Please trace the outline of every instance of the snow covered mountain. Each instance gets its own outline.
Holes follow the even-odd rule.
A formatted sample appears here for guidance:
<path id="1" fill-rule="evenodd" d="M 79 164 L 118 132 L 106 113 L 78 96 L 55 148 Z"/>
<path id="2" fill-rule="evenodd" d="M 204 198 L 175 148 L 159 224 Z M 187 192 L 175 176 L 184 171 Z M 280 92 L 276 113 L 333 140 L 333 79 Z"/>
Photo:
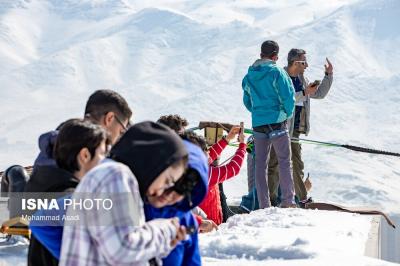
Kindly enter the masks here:
<path id="1" fill-rule="evenodd" d="M 37 153 L 37 138 L 40 133 L 54 128 L 61 122 L 72 117 L 81 117 L 86 99 L 95 89 L 112 88 L 125 96 L 134 110 L 134 121 L 156 119 L 162 114 L 177 113 L 185 117 L 194 125 L 202 119 L 236 123 L 243 120 L 250 127 L 250 115 L 242 105 L 241 81 L 249 65 L 258 57 L 260 44 L 267 39 L 274 39 L 281 45 L 279 65 L 285 66 L 287 52 L 293 47 L 307 50 L 309 66 L 306 73 L 310 80 L 323 78 L 325 57 L 329 57 L 334 67 L 334 84 L 326 99 L 312 101 L 311 134 L 306 138 L 362 146 L 400 152 L 399 124 L 400 100 L 400 52 L 400 0 L 337 0 L 327 1 L 283 0 L 265 1 L 243 0 L 237 1 L 217 0 L 213 1 L 155 0 L 149 1 L 127 0 L 0 0 L 0 83 L 0 170 L 12 164 L 30 165 Z M 393 214 L 400 214 L 400 163 L 398 158 L 358 153 L 342 149 L 303 144 L 305 171 L 310 173 L 314 185 L 312 195 L 315 199 L 351 205 L 376 206 Z M 225 189 L 231 201 L 237 201 L 246 191 L 246 170 L 239 176 L 228 182 Z"/>

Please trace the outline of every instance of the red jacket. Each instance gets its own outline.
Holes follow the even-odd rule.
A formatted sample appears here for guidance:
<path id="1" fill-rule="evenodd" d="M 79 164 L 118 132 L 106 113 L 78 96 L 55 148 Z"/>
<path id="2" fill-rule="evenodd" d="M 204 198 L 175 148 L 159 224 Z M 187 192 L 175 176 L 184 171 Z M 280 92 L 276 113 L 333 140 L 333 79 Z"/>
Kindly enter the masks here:
<path id="1" fill-rule="evenodd" d="M 239 172 L 245 157 L 246 149 L 246 143 L 241 143 L 235 154 L 231 160 L 225 165 L 216 167 L 211 165 L 211 164 L 222 152 L 227 145 L 228 144 L 226 140 L 222 139 L 211 147 L 209 151 L 209 162 L 210 166 L 209 175 L 209 185 L 208 192 L 205 199 L 203 201 L 199 206 L 207 215 L 207 218 L 213 220 L 217 225 L 221 224 L 223 219 L 222 214 L 222 209 L 220 200 L 220 196 L 218 184 L 223 182 L 228 179 L 237 175 Z"/>

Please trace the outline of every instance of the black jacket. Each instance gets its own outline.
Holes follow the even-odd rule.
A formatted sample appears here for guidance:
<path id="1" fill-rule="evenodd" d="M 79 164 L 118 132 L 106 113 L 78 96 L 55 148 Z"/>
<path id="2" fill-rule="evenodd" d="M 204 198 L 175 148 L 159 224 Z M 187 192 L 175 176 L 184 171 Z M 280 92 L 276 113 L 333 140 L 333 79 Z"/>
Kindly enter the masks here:
<path id="1" fill-rule="evenodd" d="M 30 178 L 25 187 L 25 192 L 62 192 L 72 190 L 78 185 L 79 181 L 73 174 L 65 170 L 59 168 L 55 166 L 37 166 L 33 172 Z"/>
<path id="2" fill-rule="evenodd" d="M 25 188 L 25 192 L 73 192 L 79 182 L 79 181 L 72 173 L 54 166 L 37 166 L 32 175 Z M 28 266 L 53 266 L 58 265 L 59 261 L 32 235 L 31 237 L 28 254 Z"/>

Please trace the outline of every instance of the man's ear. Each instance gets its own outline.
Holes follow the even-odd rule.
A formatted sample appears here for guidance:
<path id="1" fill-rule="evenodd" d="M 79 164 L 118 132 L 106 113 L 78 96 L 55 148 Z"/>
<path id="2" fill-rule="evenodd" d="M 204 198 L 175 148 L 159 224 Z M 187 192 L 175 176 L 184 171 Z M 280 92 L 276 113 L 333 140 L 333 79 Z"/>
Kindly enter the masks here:
<path id="1" fill-rule="evenodd" d="M 77 156 L 77 160 L 80 167 L 85 164 L 91 161 L 91 155 L 88 149 L 89 148 L 83 147 L 79 152 Z"/>
<path id="2" fill-rule="evenodd" d="M 279 58 L 278 55 L 274 55 L 274 57 L 273 55 L 271 59 L 276 62 L 278 59 Z"/>
<path id="3" fill-rule="evenodd" d="M 102 120 L 103 125 L 107 128 L 108 128 L 111 123 L 112 123 L 114 119 L 114 114 L 115 116 L 114 112 L 107 112 L 104 116 Z"/>

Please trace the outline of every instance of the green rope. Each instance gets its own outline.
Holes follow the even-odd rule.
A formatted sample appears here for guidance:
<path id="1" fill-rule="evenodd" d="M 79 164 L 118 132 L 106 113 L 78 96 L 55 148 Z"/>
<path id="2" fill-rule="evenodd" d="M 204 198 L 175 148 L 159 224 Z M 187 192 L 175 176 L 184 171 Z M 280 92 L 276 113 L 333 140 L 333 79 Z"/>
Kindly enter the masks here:
<path id="1" fill-rule="evenodd" d="M 322 146 L 327 147 L 336 147 L 348 149 L 354 151 L 368 153 L 372 154 L 376 154 L 392 156 L 400 157 L 400 153 L 398 153 L 368 148 L 350 145 L 345 144 L 341 144 L 326 142 L 300 138 L 295 138 L 291 137 L 291 142 L 298 143 L 310 144 Z M 246 134 L 253 134 L 253 130 L 246 128 L 244 130 L 245 135 Z M 229 146 L 237 147 L 240 145 L 237 143 L 228 143 Z M 190 130 L 194 130 L 199 129 L 198 127 L 196 128 L 188 129 Z M 253 148 L 251 147 L 247 146 L 249 147 L 247 148 Z"/>
<path id="2" fill-rule="evenodd" d="M 323 146 L 330 147 L 340 147 L 343 145 L 333 143 L 317 141 L 304 139 L 296 138 L 291 138 L 291 142 L 298 143 L 311 144 Z"/>
<path id="3" fill-rule="evenodd" d="M 354 151 L 368 153 L 372 154 L 376 154 L 392 156 L 400 157 L 400 153 L 391 152 L 387 151 L 373 149 L 362 147 L 350 145 L 325 142 L 304 139 L 298 138 L 292 138 L 291 141 L 297 143 L 311 144 L 320 146 L 329 147 L 335 147 L 348 149 Z M 236 143 L 232 143 L 228 145 L 230 146 L 236 147 L 240 146 Z"/>

